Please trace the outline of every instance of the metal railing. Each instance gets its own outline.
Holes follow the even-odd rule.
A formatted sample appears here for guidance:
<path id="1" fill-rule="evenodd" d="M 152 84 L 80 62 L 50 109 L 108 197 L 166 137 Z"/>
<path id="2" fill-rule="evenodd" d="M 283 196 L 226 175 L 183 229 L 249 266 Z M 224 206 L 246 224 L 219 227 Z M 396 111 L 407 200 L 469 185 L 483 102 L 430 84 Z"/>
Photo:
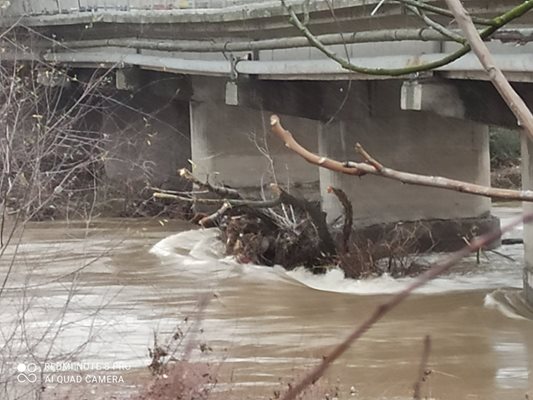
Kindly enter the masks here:
<path id="1" fill-rule="evenodd" d="M 5 15 L 14 16 L 37 15 L 46 15 L 67 14 L 83 12 L 123 11 L 146 10 L 168 10 L 191 9 L 218 9 L 243 5 L 252 5 L 272 2 L 272 0 L 10 0 L 10 4 L 4 10 Z"/>

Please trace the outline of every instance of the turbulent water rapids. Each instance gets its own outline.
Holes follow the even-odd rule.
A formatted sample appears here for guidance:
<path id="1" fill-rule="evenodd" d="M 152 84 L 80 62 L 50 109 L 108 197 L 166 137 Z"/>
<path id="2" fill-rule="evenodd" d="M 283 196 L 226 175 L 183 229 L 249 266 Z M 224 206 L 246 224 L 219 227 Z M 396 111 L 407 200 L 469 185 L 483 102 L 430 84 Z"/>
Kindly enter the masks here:
<path id="1" fill-rule="evenodd" d="M 13 371 L 32 354 L 39 356 L 71 355 L 72 360 L 99 363 L 120 363 L 129 367 L 123 382 L 107 383 L 106 393 L 128 393 L 137 382 L 135 370 L 141 373 L 149 362 L 147 349 L 153 345 L 154 331 L 161 338 L 171 334 L 185 317 L 195 318 L 201 312 L 201 328 L 193 340 L 207 344 L 211 350 L 203 353 L 195 347 L 192 358 L 220 365 L 217 392 L 236 398 L 269 398 L 280 386 L 280 380 L 290 381 L 321 359 L 381 302 L 410 282 L 412 278 L 394 279 L 386 276 L 362 281 L 345 279 L 341 271 L 332 270 L 324 275 L 314 275 L 303 269 L 288 272 L 281 268 L 239 264 L 222 254 L 216 230 L 190 230 L 190 226 L 174 222 L 103 220 L 86 225 L 61 222 L 40 223 L 29 226 L 18 246 L 12 245 L 0 259 L 2 277 L 15 260 L 6 288 L 0 299 L 4 371 Z M 402 305 L 376 325 L 328 371 L 325 384 L 339 387 L 346 398 L 371 399 L 410 399 L 417 371 L 424 335 L 431 335 L 430 374 L 424 386 L 424 395 L 438 399 L 523 399 L 533 388 L 533 315 L 521 296 L 523 249 L 520 244 L 497 249 L 501 254 L 486 252 L 477 266 L 474 257 L 466 259 L 451 272 L 422 287 Z M 504 220 L 517 214 L 518 210 L 501 208 L 498 212 Z M 210 300 L 204 310 L 198 310 L 198 303 L 207 296 Z M 520 236 L 520 228 L 510 235 Z"/>

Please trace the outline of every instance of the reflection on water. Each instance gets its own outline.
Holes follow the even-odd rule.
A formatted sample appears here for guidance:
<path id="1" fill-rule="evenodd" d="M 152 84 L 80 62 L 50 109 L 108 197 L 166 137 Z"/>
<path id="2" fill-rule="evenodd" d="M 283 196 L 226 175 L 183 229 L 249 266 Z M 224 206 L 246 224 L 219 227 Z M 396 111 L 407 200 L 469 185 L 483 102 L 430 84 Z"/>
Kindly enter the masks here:
<path id="1" fill-rule="evenodd" d="M 527 390 L 528 386 L 529 370 L 529 361 L 528 350 L 524 344 L 523 339 L 519 333 L 515 332 L 502 332 L 494 343 L 493 348 L 495 352 L 498 366 L 495 378 L 496 384 L 499 388 L 506 389 L 514 389 L 521 388 Z"/>
<path id="2" fill-rule="evenodd" d="M 347 280 L 335 269 L 320 277 L 299 269 L 289 272 L 282 269 L 238 264 L 223 256 L 214 230 L 188 231 L 189 225 L 174 223 L 161 227 L 157 222 L 108 220 L 97 222 L 88 230 L 83 227 L 61 223 L 43 223 L 32 225 L 25 234 L 13 274 L 7 284 L 8 289 L 0 299 L 2 309 L 0 330 L 5 340 L 13 326 L 24 326 L 25 336 L 18 332 L 9 347 L 10 354 L 30 351 L 40 355 L 49 350 L 51 355 L 72 352 L 73 360 L 123 362 L 134 367 L 143 367 L 148 363 L 147 350 L 152 344 L 154 330 L 165 336 L 185 317 L 195 313 L 199 298 L 207 293 L 216 295 L 205 310 L 199 341 L 206 341 L 213 350 L 207 358 L 222 361 L 219 390 L 231 388 L 233 397 L 269 398 L 281 379 L 289 380 L 319 360 L 357 324 L 369 315 L 374 307 L 407 284 L 412 278 L 394 279 L 386 276 L 365 281 Z M 533 330 L 532 311 L 523 303 L 520 291 L 521 282 L 522 246 L 514 245 L 499 249 L 514 260 L 488 252 L 478 267 L 474 258 L 466 260 L 449 274 L 431 282 L 375 326 L 338 361 L 327 374 L 330 382 L 344 388 L 355 387 L 359 399 L 407 399 L 411 397 L 424 335 L 432 336 L 431 373 L 423 394 L 440 399 L 521 399 L 532 387 Z M 8 267 L 8 256 L 0 260 L 3 273 Z M 57 331 L 58 335 L 50 349 L 50 334 Z M 205 356 L 198 351 L 193 354 L 197 360 Z"/>

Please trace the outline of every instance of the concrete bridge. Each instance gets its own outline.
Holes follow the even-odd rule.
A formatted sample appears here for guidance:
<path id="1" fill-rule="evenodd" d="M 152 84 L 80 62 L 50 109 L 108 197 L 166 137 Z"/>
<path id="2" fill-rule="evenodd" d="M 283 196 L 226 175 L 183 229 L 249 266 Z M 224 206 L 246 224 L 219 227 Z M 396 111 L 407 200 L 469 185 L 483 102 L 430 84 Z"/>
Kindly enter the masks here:
<path id="1" fill-rule="evenodd" d="M 289 22 L 288 11 L 277 1 L 209 0 L 11 0 L 11 4 L 0 2 L 2 9 L 1 25 L 24 46 L 14 47 L 3 41 L 2 60 L 44 61 L 82 71 L 113 68 L 118 98 L 127 99 L 127 106 L 97 121 L 103 131 L 118 131 L 123 120 L 129 122 L 123 135 L 131 135 L 137 149 L 134 156 L 154 162 L 154 184 L 173 184 L 176 169 L 192 158 L 195 173 L 217 179 L 237 188 L 255 188 L 272 178 L 272 168 L 279 182 L 286 182 L 320 201 L 331 220 L 340 214 L 338 203 L 325 192 L 329 185 L 343 188 L 353 200 L 359 227 L 402 221 L 423 221 L 433 228 L 441 242 L 489 229 L 498 222 L 490 216 L 491 202 L 485 198 L 427 188 L 408 186 L 374 177 L 357 179 L 310 167 L 268 136 L 268 115 L 273 112 L 281 114 L 285 125 L 311 150 L 340 159 L 354 159 L 354 143 L 359 142 L 386 165 L 407 171 L 444 176 L 489 186 L 488 126 L 493 125 L 517 128 L 516 120 L 492 87 L 475 56 L 471 54 L 431 71 L 402 75 L 370 75 L 348 71 L 316 49 Z M 408 10 L 408 5 L 422 5 L 415 0 L 339 0 L 333 1 L 287 1 L 302 18 L 309 18 L 308 27 L 331 50 L 363 68 L 397 69 L 425 64 L 445 57 L 461 47 L 448 36 L 427 27 L 426 22 Z M 533 46 L 533 14 L 529 12 L 494 34 L 489 44 L 497 62 L 529 105 L 533 105 Z M 465 5 L 481 24 L 517 5 L 515 1 L 466 0 Z M 527 229 L 525 284 L 527 296 L 533 302 L 533 230 Z M 533 144 L 523 141 L 524 188 L 533 188 Z M 107 174 L 117 179 L 135 179 L 137 172 L 116 161 L 107 163 Z M 146 114 L 155 116 L 150 128 L 150 146 L 144 142 Z M 428 11 L 433 20 L 446 24 L 451 18 Z M 443 6 L 438 2 L 426 2 L 423 6 Z M 126 148 L 122 157 L 132 157 Z M 257 149 L 268 150 L 270 158 Z M 460 33 L 451 25 L 451 33 Z"/>

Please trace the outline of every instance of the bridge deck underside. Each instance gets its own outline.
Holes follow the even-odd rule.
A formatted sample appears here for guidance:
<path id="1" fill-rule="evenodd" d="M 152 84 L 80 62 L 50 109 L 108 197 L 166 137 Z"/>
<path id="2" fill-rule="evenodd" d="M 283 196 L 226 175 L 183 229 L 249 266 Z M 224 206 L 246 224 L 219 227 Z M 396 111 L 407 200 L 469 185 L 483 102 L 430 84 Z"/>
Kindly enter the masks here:
<path id="1" fill-rule="evenodd" d="M 25 28 L 13 29 L 19 41 L 28 45 L 24 51 L 1 42 L 5 59 L 43 59 L 48 62 L 85 67 L 103 66 L 112 67 L 134 66 L 183 74 L 217 76 L 254 75 L 264 79 L 309 79 L 313 80 L 368 79 L 365 75 L 348 72 L 309 44 L 299 31 L 290 24 L 287 11 L 276 1 L 227 0 L 198 1 L 188 0 L 163 0 L 164 6 L 154 1 L 102 1 L 92 0 L 85 5 L 82 0 L 45 1 L 23 0 L 12 4 L 0 20 L 0 25 L 8 27 L 15 23 L 31 28 L 31 33 Z M 340 0 L 335 2 L 334 14 L 325 1 L 309 1 L 309 30 L 326 40 L 330 49 L 338 54 L 350 56 L 352 62 L 367 68 L 402 68 L 434 61 L 456 50 L 458 45 L 432 31 L 416 16 L 406 13 L 403 5 L 394 1 L 385 2 L 375 14 L 370 15 L 380 1 Z M 527 14 L 500 33 L 499 39 L 510 43 L 491 42 L 491 48 L 502 68 L 514 81 L 530 81 L 533 68 L 533 57 L 530 47 L 522 46 L 533 38 L 533 15 Z M 456 78 L 486 79 L 475 57 L 469 56 L 440 69 L 443 76 Z M 473 15 L 486 18 L 501 14 L 517 4 L 511 1 L 494 2 L 477 0 L 464 2 Z M 450 18 L 434 15 L 434 19 L 448 26 Z M 302 1 L 293 1 L 294 10 L 302 14 Z M 442 2 L 432 2 L 440 7 Z"/>

